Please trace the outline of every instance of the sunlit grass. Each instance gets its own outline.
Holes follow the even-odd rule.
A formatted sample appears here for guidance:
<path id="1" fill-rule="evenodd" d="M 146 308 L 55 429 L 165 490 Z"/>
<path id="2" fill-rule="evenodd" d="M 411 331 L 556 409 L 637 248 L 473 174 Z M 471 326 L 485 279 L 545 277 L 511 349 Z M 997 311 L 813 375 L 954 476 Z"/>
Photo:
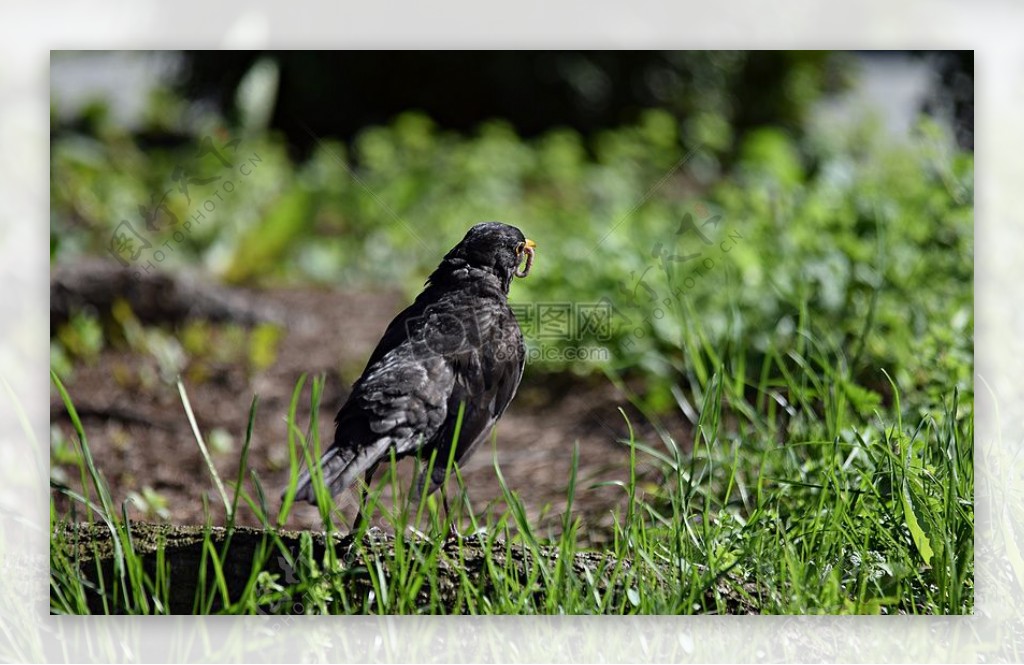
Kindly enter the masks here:
<path id="1" fill-rule="evenodd" d="M 278 531 L 288 517 L 300 462 L 318 460 L 321 377 L 314 380 L 309 391 L 312 420 L 304 426 L 295 419 L 306 378 L 297 383 L 288 412 L 290 481 L 279 511 L 269 501 L 259 478 L 246 467 L 258 400 L 253 400 L 237 473 L 230 484 L 209 467 L 222 501 L 207 507 L 207 523 L 197 536 L 202 552 L 193 604 L 183 611 L 238 613 L 731 613 L 970 613 L 973 606 L 973 416 L 955 389 L 938 412 L 913 415 L 900 402 L 898 385 L 892 384 L 893 403 L 862 419 L 852 414 L 828 352 L 808 342 L 801 357 L 764 357 L 760 385 L 729 380 L 723 368 L 734 361 L 727 353 L 711 366 L 706 382 L 697 381 L 695 437 L 690 453 L 668 436 L 650 442 L 627 438 L 630 463 L 617 484 L 625 496 L 609 550 L 586 553 L 577 545 L 579 522 L 571 510 L 576 496 L 591 489 L 577 484 L 578 453 L 574 447 L 560 536 L 548 541 L 535 533 L 520 495 L 530 488 L 510 488 L 494 461 L 506 508 L 501 514 L 475 514 L 459 477 L 451 515 L 442 514 L 433 498 L 408 506 L 392 460 L 388 474 L 367 494 L 367 509 L 380 516 L 386 529 L 368 531 L 364 521 L 349 539 L 318 472 L 313 475 L 326 541 Z M 175 553 L 159 541 L 140 551 L 128 526 L 127 507 L 114 505 L 68 394 L 56 375 L 52 376 L 75 428 L 85 496 L 60 487 L 76 507 L 70 516 L 51 511 L 51 609 L 58 613 L 163 613 L 173 610 L 169 559 Z M 224 571 L 238 566 L 231 549 L 238 502 L 245 501 L 265 527 L 238 583 Z M 71 518 L 95 524 L 112 533 L 110 552 L 72 547 Z M 654 461 L 664 473 L 657 489 L 637 486 L 637 459 Z M 780 411 L 764 408 L 766 391 L 792 405 L 782 425 Z M 225 510 L 227 529 L 212 528 L 212 510 Z M 391 485 L 394 504 L 380 500 L 386 485 Z M 459 475 L 448 459 L 449 474 Z"/>

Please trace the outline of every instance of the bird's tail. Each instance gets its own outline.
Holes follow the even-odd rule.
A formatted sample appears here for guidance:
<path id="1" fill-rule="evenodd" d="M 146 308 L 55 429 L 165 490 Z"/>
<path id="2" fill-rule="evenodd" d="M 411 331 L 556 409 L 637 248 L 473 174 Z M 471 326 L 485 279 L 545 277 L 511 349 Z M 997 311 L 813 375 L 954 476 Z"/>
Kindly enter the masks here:
<path id="1" fill-rule="evenodd" d="M 332 497 L 339 494 L 352 484 L 357 477 L 374 465 L 386 451 L 392 441 L 389 437 L 384 437 L 357 451 L 347 448 L 331 447 L 321 458 L 319 463 L 324 483 Z M 306 501 L 316 506 L 316 495 L 312 482 L 311 471 L 308 469 L 299 476 L 295 497 L 295 501 Z"/>
<path id="2" fill-rule="evenodd" d="M 343 472 L 351 460 L 352 455 L 346 454 L 351 451 L 333 447 L 324 453 L 319 462 L 325 484 L 330 489 L 331 481 Z M 316 505 L 316 496 L 312 481 L 311 470 L 307 468 L 300 476 L 298 480 L 295 496 L 295 501 L 306 501 L 312 504 Z"/>

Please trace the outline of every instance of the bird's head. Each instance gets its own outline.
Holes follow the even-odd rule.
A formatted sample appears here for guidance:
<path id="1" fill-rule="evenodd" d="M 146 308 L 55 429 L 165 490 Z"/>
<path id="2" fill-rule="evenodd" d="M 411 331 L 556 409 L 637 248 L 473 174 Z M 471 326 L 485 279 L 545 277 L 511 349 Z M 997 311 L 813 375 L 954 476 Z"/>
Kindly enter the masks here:
<path id="1" fill-rule="evenodd" d="M 431 281 L 436 281 L 440 278 L 449 274 L 457 275 L 474 269 L 495 275 L 507 292 L 513 276 L 526 277 L 532 266 L 536 244 L 525 236 L 518 228 L 498 222 L 478 223 L 470 228 L 463 240 L 450 250 L 435 273 L 431 277 Z"/>

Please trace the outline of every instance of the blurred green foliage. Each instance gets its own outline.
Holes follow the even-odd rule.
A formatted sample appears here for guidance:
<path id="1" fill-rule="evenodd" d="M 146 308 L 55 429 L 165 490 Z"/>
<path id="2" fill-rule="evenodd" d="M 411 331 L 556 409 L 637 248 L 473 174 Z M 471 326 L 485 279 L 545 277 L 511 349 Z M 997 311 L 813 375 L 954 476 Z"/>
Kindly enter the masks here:
<path id="1" fill-rule="evenodd" d="M 809 333 L 843 352 L 853 401 L 868 412 L 885 390 L 880 368 L 890 371 L 903 389 L 937 398 L 942 390 L 971 387 L 973 335 L 973 156 L 958 150 L 945 129 L 924 119 L 908 141 L 893 141 L 871 122 L 845 130 L 811 124 L 800 138 L 771 125 L 752 131 L 733 147 L 728 119 L 707 110 L 681 123 L 666 111 L 650 110 L 633 126 L 600 132 L 590 141 L 564 128 L 524 141 L 501 121 L 486 122 L 472 137 L 441 131 L 423 114 L 405 113 L 389 125 L 365 129 L 351 145 L 320 140 L 308 161 L 293 164 L 282 141 L 273 134 L 232 135 L 215 117 L 196 142 L 169 148 L 140 147 L 130 136 L 104 126 L 93 136 L 63 134 L 54 142 L 52 165 L 52 261 L 64 261 L 79 253 L 105 254 L 118 221 L 125 220 L 151 244 L 129 268 L 164 267 L 196 262 L 233 283 L 316 282 L 347 290 L 399 286 L 414 296 L 428 272 L 473 222 L 496 219 L 517 225 L 540 246 L 533 273 L 513 286 L 511 299 L 519 305 L 546 303 L 606 304 L 614 312 L 611 329 L 585 335 L 528 336 L 531 347 L 545 352 L 530 371 L 632 372 L 651 378 L 653 403 L 670 402 L 667 388 L 694 371 L 694 358 L 684 357 L 687 320 L 700 319 L 701 334 L 713 348 L 744 348 L 752 368 L 769 348 L 784 354 Z M 568 360 L 562 350 L 584 346 L 607 346 L 611 361 Z M 87 353 L 89 333 L 80 327 L 61 334 L 74 355 Z M 263 332 L 251 340 L 251 362 L 262 367 L 273 360 Z M 162 199 L 156 232 L 149 232 L 143 214 Z M 221 154 L 196 152 L 206 136 Z M 722 154 L 735 148 L 738 159 L 726 168 Z M 188 196 L 181 192 L 182 173 L 189 174 Z"/>
<path id="2" fill-rule="evenodd" d="M 86 312 L 79 312 L 56 331 L 56 339 L 51 344 L 51 361 L 60 364 L 68 362 L 73 358 L 88 363 L 94 362 L 104 347 L 104 332 L 98 318 L 93 314 Z"/>
<path id="3" fill-rule="evenodd" d="M 149 485 L 145 485 L 141 492 L 132 491 L 128 493 L 128 499 L 147 519 L 152 520 L 158 519 L 164 521 L 169 520 L 171 515 L 168 506 L 168 502 L 166 498 Z"/>

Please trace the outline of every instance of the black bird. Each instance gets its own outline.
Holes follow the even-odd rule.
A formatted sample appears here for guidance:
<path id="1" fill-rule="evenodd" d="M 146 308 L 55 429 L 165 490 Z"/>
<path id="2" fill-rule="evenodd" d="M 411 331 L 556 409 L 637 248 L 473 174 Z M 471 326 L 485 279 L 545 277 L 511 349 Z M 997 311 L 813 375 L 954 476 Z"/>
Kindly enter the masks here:
<path id="1" fill-rule="evenodd" d="M 324 481 L 332 496 L 339 494 L 364 473 L 367 486 L 378 464 L 389 459 L 393 448 L 398 459 L 413 454 L 427 460 L 437 452 L 429 479 L 425 468 L 413 486 L 413 500 L 418 500 L 424 490 L 429 494 L 442 485 L 461 407 L 464 413 L 453 457 L 456 464 L 466 459 L 491 430 L 515 395 L 525 366 L 525 347 L 520 327 L 506 300 L 513 277 L 525 277 L 532 266 L 535 244 L 517 228 L 496 221 L 474 225 L 431 274 L 421 295 L 391 322 L 337 416 L 334 441 L 319 462 Z M 308 469 L 299 479 L 295 499 L 317 503 Z"/>

